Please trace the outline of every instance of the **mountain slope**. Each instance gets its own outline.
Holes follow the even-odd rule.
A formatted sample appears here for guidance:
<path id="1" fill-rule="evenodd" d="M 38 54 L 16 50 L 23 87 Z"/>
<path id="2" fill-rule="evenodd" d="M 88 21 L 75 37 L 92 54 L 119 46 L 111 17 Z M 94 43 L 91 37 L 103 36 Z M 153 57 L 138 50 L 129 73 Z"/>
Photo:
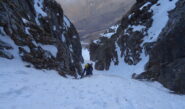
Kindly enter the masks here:
<path id="1" fill-rule="evenodd" d="M 5 58 L 18 60 L 20 56 L 23 61 L 28 62 L 27 68 L 32 66 L 32 64 L 35 68 L 42 69 L 50 69 L 57 70 L 60 74 L 64 76 L 66 74 L 75 75 L 82 70 L 81 66 L 81 62 L 84 62 L 81 53 L 81 46 L 79 36 L 74 26 L 64 14 L 62 9 L 60 5 L 55 2 L 57 1 L 51 0 L 28 0 L 30 1 L 24 0 L 1 0 L 0 3 L 0 56 Z"/>
<path id="2" fill-rule="evenodd" d="M 139 0 L 132 8 L 128 14 L 122 18 L 121 24 L 119 24 L 118 28 L 111 29 L 106 33 L 98 40 L 91 44 L 90 49 L 91 59 L 96 63 L 95 65 L 96 69 L 101 70 L 108 70 L 111 64 L 117 65 L 120 64 L 125 64 L 122 66 L 129 66 L 135 70 L 130 70 L 131 73 L 137 73 L 132 76 L 138 79 L 146 79 L 158 81 L 168 88 L 178 93 L 185 93 L 184 76 L 184 56 L 185 56 L 183 48 L 184 48 L 184 41 L 183 34 L 184 26 L 180 25 L 184 22 L 184 15 L 183 11 L 185 6 L 184 4 L 185 0 L 151 0 L 147 1 L 143 0 Z M 143 70 L 137 70 L 138 67 L 133 67 L 139 65 Z M 135 75 L 141 73 L 141 75 Z"/>
<path id="3" fill-rule="evenodd" d="M 145 82 L 137 81 L 132 79 L 128 76 L 120 74 L 123 70 L 114 70 L 114 72 L 102 72 L 94 71 L 95 75 L 89 78 L 79 79 L 81 80 L 69 79 L 63 78 L 58 75 L 56 71 L 41 70 L 37 70 L 32 68 L 26 68 L 24 63 L 21 61 L 11 61 L 6 59 L 0 58 L 1 63 L 0 64 L 0 84 L 1 88 L 0 93 L 0 109 L 16 109 L 14 108 L 22 109 L 44 109 L 57 109 L 61 108 L 70 109 L 117 109 L 178 109 L 185 109 L 184 99 L 185 101 L 185 96 L 177 95 L 169 93 L 169 90 L 162 87 L 159 83 Z M 6 68 L 7 64 L 9 65 L 9 69 Z M 88 55 L 87 57 L 85 61 L 88 61 Z M 128 71 L 124 73 L 129 73 Z M 120 75 L 118 76 L 118 72 Z"/>
<path id="4" fill-rule="evenodd" d="M 123 15 L 123 14 L 127 13 L 127 12 L 130 8 L 135 2 L 135 0 L 57 0 L 63 7 L 64 10 L 66 15 L 70 18 L 75 25 L 81 37 L 81 39 L 87 41 L 92 39 L 98 39 L 95 37 L 99 37 L 99 34 L 98 36 L 97 32 L 100 33 L 100 31 L 103 31 L 111 25 L 115 23 L 119 20 L 120 20 Z"/>

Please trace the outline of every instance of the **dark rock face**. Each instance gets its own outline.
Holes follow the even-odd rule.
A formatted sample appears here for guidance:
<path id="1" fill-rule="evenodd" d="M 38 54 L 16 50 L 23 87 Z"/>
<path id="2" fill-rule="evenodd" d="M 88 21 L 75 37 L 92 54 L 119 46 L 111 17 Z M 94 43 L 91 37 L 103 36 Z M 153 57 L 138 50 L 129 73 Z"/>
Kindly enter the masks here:
<path id="1" fill-rule="evenodd" d="M 116 47 L 114 41 L 115 40 L 110 40 L 106 38 L 102 38 L 100 43 L 98 44 L 92 43 L 90 47 L 90 49 L 91 57 L 90 57 L 92 61 L 94 61 L 98 60 L 95 65 L 95 69 L 100 70 L 108 70 L 110 65 L 111 61 L 114 61 L 114 64 L 118 64 L 118 56 L 116 51 Z"/>
<path id="2" fill-rule="evenodd" d="M 167 25 L 163 30 L 159 37 L 161 38 L 159 39 L 151 50 L 150 54 L 150 58 L 146 69 L 146 75 L 147 73 L 149 79 L 153 78 L 158 81 L 160 82 L 166 87 L 177 92 L 178 93 L 185 93 L 185 44 L 185 36 L 184 38 L 185 30 L 185 11 L 184 13 L 185 7 L 185 0 L 181 0 L 177 3 L 177 7 L 174 10 L 170 12 L 170 20 L 169 20 Z M 159 76 L 152 77 L 151 75 L 155 75 L 154 74 Z"/>
<path id="3" fill-rule="evenodd" d="M 100 38 L 101 39 L 97 42 L 99 43 L 92 43 L 90 46 L 90 56 L 92 61 L 96 62 L 95 64 L 95 68 L 97 68 L 99 70 L 108 70 L 111 62 L 112 62 L 116 65 L 118 65 L 119 62 L 118 55 L 121 55 L 121 57 L 124 57 L 124 60 L 127 64 L 132 65 L 136 65 L 141 59 L 140 60 L 140 55 L 142 51 L 143 48 L 140 46 L 143 40 L 145 33 L 146 35 L 147 28 L 142 30 L 143 31 L 133 31 L 133 27 L 129 27 L 129 25 L 139 25 L 141 24 L 149 28 L 151 26 L 152 22 L 151 15 L 152 17 L 152 12 L 149 12 L 148 9 L 153 5 L 151 4 L 149 5 L 142 10 L 137 9 L 139 8 L 146 2 L 139 2 L 134 5 L 128 15 L 124 16 L 121 22 L 121 24 L 115 33 L 111 38 Z M 156 3 L 156 0 L 150 0 L 153 4 Z M 116 49 L 120 49 L 121 53 L 118 53 Z M 127 16 L 132 15 L 129 17 Z M 104 39 L 105 39 L 107 40 L 105 41 Z M 101 69 L 98 68 L 101 67 Z M 106 43 L 109 42 L 111 43 Z"/>
<path id="4" fill-rule="evenodd" d="M 10 59 L 14 58 L 14 54 L 8 53 L 8 49 L 9 50 L 16 48 L 8 44 L 5 39 L 8 37 L 12 40 L 18 48 L 19 54 L 23 60 L 34 65 L 37 69 L 51 69 L 56 70 L 63 76 L 67 74 L 75 76 L 77 72 L 81 72 L 82 68 L 81 67 L 81 63 L 83 60 L 81 53 L 81 46 L 79 37 L 77 31 L 73 25 L 63 13 L 62 7 L 53 0 L 1 0 L 0 3 L 0 56 Z"/>
<path id="5" fill-rule="evenodd" d="M 96 62 L 96 66 L 100 66 L 102 71 L 109 68 L 110 62 L 120 63 L 112 60 L 118 60 L 116 56 L 120 56 L 124 58 L 124 62 L 130 65 L 136 65 L 142 60 L 140 57 L 143 52 L 149 56 L 149 60 L 145 67 L 145 71 L 139 75 L 133 74 L 133 78 L 138 79 L 146 79 L 154 81 L 158 81 L 166 87 L 176 92 L 176 93 L 180 93 L 185 94 L 185 39 L 184 35 L 185 25 L 185 0 L 179 0 L 176 5 L 175 9 L 169 12 L 169 19 L 167 24 L 158 37 L 158 41 L 142 43 L 144 39 L 147 34 L 148 29 L 152 26 L 153 20 L 151 17 L 153 16 L 153 12 L 147 10 L 155 4 L 160 7 L 160 4 L 156 4 L 158 0 L 151 0 L 147 1 L 143 0 L 139 0 L 133 7 L 129 13 L 123 18 L 121 24 L 118 29 L 116 33 L 110 38 L 105 40 L 113 43 L 109 44 L 104 42 L 101 38 L 97 43 L 91 43 L 90 48 L 91 59 Z M 144 28 L 139 31 L 134 31 L 133 25 L 143 25 L 147 28 Z M 141 7 L 148 2 L 151 3 L 141 9 Z M 121 51 L 120 54 L 115 48 L 115 47 Z M 108 55 L 112 53 L 117 55 Z M 108 62 L 107 60 L 108 56 L 110 58 Z M 104 49 L 109 46 L 111 48 Z M 104 48 L 101 52 L 102 46 Z M 103 54 L 103 57 L 99 56 Z M 98 68 L 100 67 L 95 67 Z"/>

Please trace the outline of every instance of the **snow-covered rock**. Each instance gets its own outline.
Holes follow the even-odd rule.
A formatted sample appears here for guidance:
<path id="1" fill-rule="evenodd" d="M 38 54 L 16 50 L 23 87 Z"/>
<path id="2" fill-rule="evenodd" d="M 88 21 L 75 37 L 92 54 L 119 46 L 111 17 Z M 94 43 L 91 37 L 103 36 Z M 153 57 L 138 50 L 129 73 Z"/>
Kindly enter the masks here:
<path id="1" fill-rule="evenodd" d="M 10 59 L 14 57 L 15 61 L 19 56 L 25 61 L 32 64 L 35 68 L 44 69 L 49 69 L 56 70 L 62 75 L 69 74 L 74 76 L 82 70 L 81 64 L 83 60 L 81 53 L 81 46 L 79 36 L 75 28 L 68 18 L 64 15 L 61 6 L 54 0 L 0 0 L 0 6 L 1 10 L 0 11 L 0 54 L 1 58 L 4 57 Z M 17 49 L 16 53 L 11 51 Z"/>
<path id="2" fill-rule="evenodd" d="M 145 79 L 156 80 L 163 84 L 166 87 L 178 93 L 185 93 L 185 74 L 182 72 L 185 72 L 184 60 L 185 54 L 184 49 L 185 43 L 184 34 L 184 18 L 185 0 L 137 0 L 137 2 L 132 8 L 129 13 L 122 18 L 121 25 L 118 27 L 117 32 L 108 38 L 101 38 L 95 43 L 91 43 L 90 48 L 91 60 L 95 62 L 95 68 L 99 70 L 111 70 L 110 65 L 122 65 L 123 69 L 126 66 L 136 66 L 141 63 L 146 62 L 140 66 L 144 70 L 137 70 L 139 67 L 134 67 L 128 72 L 135 73 L 139 73 L 137 72 L 144 73 L 136 78 Z M 124 63 L 124 65 L 121 64 Z"/>

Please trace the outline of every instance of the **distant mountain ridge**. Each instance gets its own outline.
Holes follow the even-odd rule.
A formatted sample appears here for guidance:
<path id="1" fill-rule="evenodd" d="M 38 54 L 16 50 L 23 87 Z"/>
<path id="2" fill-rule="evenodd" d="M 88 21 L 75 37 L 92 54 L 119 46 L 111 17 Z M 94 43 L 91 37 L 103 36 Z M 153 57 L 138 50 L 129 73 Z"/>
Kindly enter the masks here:
<path id="1" fill-rule="evenodd" d="M 82 40 L 89 40 L 89 38 L 100 36 L 96 33 L 103 30 L 104 30 L 113 24 L 114 24 L 120 20 L 122 16 L 126 13 L 135 2 L 135 0 L 57 0 L 63 7 L 65 12 L 75 25 L 77 29 L 78 30 Z"/>

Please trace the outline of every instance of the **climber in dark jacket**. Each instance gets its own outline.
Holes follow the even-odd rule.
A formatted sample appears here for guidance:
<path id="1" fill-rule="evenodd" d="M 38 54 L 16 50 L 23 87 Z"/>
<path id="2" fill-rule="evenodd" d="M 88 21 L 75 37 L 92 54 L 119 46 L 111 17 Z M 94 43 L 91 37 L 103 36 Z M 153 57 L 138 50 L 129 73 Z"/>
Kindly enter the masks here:
<path id="1" fill-rule="evenodd" d="M 93 65 L 88 63 L 89 64 L 86 64 L 82 74 L 81 77 L 82 78 L 85 76 L 89 76 L 93 75 L 92 71 L 93 73 Z"/>

